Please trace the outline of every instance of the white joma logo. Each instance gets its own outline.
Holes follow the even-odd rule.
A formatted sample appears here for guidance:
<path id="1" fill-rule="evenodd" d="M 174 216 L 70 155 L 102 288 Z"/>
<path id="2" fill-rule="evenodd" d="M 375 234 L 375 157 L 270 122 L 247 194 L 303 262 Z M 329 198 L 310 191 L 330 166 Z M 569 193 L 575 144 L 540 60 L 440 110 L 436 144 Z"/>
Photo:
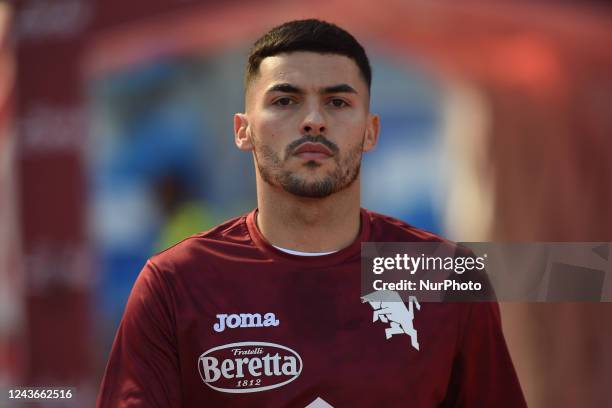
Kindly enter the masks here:
<path id="1" fill-rule="evenodd" d="M 217 314 L 216 317 L 219 321 L 214 324 L 213 329 L 217 332 L 222 332 L 227 328 L 232 329 L 240 327 L 240 328 L 257 327 L 269 327 L 278 326 L 281 322 L 276 318 L 274 313 L 266 313 L 262 318 L 262 315 L 258 313 L 242 313 L 240 314 Z"/>
<path id="2" fill-rule="evenodd" d="M 417 332 L 413 325 L 414 313 L 413 304 L 419 311 L 421 307 L 415 296 L 409 296 L 408 309 L 399 294 L 395 291 L 381 291 L 371 293 L 362 298 L 364 302 L 368 302 L 374 310 L 373 319 L 374 323 L 379 320 L 390 325 L 385 331 L 387 340 L 395 334 L 407 334 L 411 339 L 412 346 L 419 351 L 419 345 L 417 337 Z M 385 299 L 381 301 L 377 299 Z"/>

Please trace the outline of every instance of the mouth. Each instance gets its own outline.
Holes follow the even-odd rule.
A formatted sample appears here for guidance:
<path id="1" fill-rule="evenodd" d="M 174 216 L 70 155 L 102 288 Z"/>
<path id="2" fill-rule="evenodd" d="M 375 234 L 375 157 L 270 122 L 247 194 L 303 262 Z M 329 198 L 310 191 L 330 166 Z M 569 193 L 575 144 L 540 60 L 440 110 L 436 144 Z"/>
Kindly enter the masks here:
<path id="1" fill-rule="evenodd" d="M 310 160 L 325 159 L 333 156 L 333 152 L 328 148 L 322 144 L 316 143 L 307 142 L 302 144 L 294 151 L 293 155 L 306 160 Z"/>

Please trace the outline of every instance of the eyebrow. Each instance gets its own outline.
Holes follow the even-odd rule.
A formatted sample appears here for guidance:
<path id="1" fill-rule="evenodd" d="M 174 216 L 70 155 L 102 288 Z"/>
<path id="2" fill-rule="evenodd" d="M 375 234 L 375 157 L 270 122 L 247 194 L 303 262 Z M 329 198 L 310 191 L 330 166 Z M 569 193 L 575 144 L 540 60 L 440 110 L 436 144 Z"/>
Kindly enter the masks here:
<path id="1" fill-rule="evenodd" d="M 352 93 L 357 94 L 357 92 L 354 88 L 347 84 L 338 84 L 340 85 L 336 85 L 324 88 L 322 93 L 324 94 L 337 93 Z"/>
<path id="2" fill-rule="evenodd" d="M 304 90 L 291 84 L 287 83 L 282 83 L 274 85 L 267 90 L 267 93 L 275 92 L 279 92 L 297 94 L 303 94 Z M 321 90 L 321 94 L 344 93 L 350 93 L 357 94 L 357 92 L 354 88 L 347 84 L 340 84 L 326 87 Z"/>

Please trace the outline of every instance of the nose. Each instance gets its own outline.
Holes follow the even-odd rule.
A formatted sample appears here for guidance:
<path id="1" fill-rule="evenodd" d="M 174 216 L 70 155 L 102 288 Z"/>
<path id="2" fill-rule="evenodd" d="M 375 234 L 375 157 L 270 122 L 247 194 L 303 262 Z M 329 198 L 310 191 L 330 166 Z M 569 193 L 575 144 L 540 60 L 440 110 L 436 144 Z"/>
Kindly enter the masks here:
<path id="1" fill-rule="evenodd" d="M 303 122 L 301 127 L 304 134 L 311 134 L 316 135 L 321 134 L 325 134 L 326 130 L 326 121 L 323 113 L 318 106 L 312 106 L 308 108 L 308 111 L 304 117 Z"/>

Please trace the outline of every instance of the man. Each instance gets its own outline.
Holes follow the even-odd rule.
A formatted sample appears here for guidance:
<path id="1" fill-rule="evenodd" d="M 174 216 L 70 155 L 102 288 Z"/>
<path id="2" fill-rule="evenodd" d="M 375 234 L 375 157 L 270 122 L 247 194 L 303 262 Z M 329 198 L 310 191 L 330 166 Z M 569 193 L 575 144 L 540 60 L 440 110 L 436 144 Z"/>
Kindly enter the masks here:
<path id="1" fill-rule="evenodd" d="M 239 149 L 252 153 L 256 169 L 257 209 L 202 234 L 196 235 L 149 259 L 134 285 L 112 350 L 98 400 L 99 407 L 307 406 L 314 407 L 396 406 L 427 407 L 519 407 L 526 406 L 502 333 L 497 303 L 420 303 L 415 299 L 386 305 L 400 318 L 393 320 L 380 302 L 364 302 L 360 297 L 360 247 L 362 242 L 442 242 L 440 238 L 395 219 L 361 209 L 359 172 L 362 153 L 373 149 L 379 136 L 379 118 L 369 112 L 371 70 L 365 51 L 351 35 L 337 26 L 316 20 L 291 21 L 273 29 L 255 43 L 248 60 L 246 74 L 246 112 L 234 117 L 235 142 Z"/>

